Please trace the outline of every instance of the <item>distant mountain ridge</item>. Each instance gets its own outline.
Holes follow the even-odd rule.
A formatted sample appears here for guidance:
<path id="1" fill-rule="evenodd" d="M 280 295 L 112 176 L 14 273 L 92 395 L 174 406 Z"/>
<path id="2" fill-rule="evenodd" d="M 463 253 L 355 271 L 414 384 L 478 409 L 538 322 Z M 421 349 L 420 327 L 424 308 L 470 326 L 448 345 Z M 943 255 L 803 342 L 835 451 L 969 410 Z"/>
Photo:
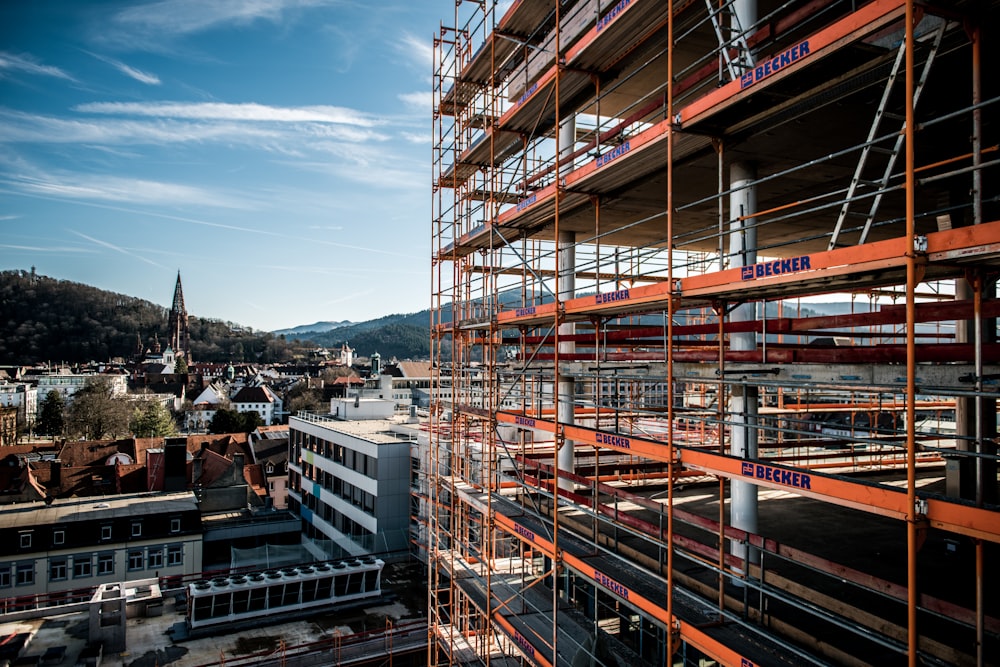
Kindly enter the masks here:
<path id="1" fill-rule="evenodd" d="M 344 320 L 339 322 L 327 321 L 321 321 L 306 325 L 301 325 L 290 328 L 275 330 L 270 333 L 275 335 L 296 336 L 313 332 L 328 332 L 335 329 L 356 324 L 348 320 Z"/>

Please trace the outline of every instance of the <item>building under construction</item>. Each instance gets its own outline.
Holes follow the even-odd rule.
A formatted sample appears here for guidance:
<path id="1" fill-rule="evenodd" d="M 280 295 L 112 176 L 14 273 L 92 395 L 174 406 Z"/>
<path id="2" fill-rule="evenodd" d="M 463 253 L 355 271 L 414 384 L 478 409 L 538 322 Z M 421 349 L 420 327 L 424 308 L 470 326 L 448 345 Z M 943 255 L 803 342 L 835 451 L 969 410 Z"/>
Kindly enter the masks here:
<path id="1" fill-rule="evenodd" d="M 432 266 L 432 363 L 439 398 L 433 405 L 420 496 L 427 510 L 419 541 L 430 562 L 428 664 L 630 665 L 1000 665 L 1000 607 L 997 406 L 1000 365 L 995 284 L 1000 263 L 997 43 L 1000 5 L 996 0 L 920 3 L 906 0 L 573 0 L 457 1 L 435 40 Z"/>

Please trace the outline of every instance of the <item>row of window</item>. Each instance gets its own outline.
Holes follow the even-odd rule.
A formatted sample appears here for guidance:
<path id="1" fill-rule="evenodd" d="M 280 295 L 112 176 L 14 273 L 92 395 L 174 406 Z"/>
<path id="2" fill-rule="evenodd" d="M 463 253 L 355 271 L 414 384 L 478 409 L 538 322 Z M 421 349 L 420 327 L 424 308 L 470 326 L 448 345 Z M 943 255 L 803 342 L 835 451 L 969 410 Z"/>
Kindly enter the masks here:
<path id="1" fill-rule="evenodd" d="M 370 530 L 328 505 L 318 501 L 314 502 L 307 500 L 306 505 L 313 505 L 312 510 L 315 515 L 325 521 L 343 534 L 354 538 L 371 536 L 375 535 Z M 314 498 L 311 496 L 306 496 L 307 499 Z M 329 539 L 328 535 L 325 539 Z"/>
<path id="2" fill-rule="evenodd" d="M 304 476 L 328 491 L 357 507 L 371 516 L 376 516 L 376 496 L 328 472 L 307 463 L 303 463 L 303 472 Z"/>
<path id="3" fill-rule="evenodd" d="M 19 531 L 19 545 L 22 550 L 33 548 L 35 529 Z M 66 532 L 65 528 L 52 528 L 52 545 L 58 546 L 65 544 Z M 143 537 L 143 523 L 141 519 L 132 521 L 130 529 L 130 536 L 134 538 Z M 110 541 L 113 537 L 113 525 L 108 524 L 100 526 L 100 541 Z M 179 517 L 170 518 L 170 533 L 180 533 L 182 524 Z"/>
<path id="4" fill-rule="evenodd" d="M 102 577 L 114 575 L 116 567 L 116 553 L 112 551 L 51 557 L 48 561 L 48 581 L 64 581 L 70 579 L 81 579 L 95 576 Z M 126 569 L 130 572 L 180 566 L 184 559 L 183 545 L 173 545 L 128 549 L 126 553 Z M 29 586 L 35 584 L 35 560 L 0 564 L 0 588 L 8 588 L 12 586 Z"/>
<path id="5" fill-rule="evenodd" d="M 378 476 L 378 459 L 365 454 L 309 434 L 293 430 L 290 433 L 293 448 L 292 457 L 294 461 L 299 461 L 301 457 L 301 450 L 306 449 L 347 468 L 376 480 Z"/>

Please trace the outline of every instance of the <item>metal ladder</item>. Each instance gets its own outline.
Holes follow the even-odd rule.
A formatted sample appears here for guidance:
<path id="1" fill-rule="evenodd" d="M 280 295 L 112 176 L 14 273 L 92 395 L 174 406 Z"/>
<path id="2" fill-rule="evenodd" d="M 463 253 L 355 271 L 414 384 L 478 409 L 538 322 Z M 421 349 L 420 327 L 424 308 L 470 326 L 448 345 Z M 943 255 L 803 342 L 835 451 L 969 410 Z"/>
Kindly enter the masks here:
<path id="1" fill-rule="evenodd" d="M 720 47 L 720 70 L 724 67 L 731 80 L 737 79 L 744 73 L 754 67 L 744 31 L 739 22 L 738 16 L 732 10 L 733 0 L 728 0 L 717 7 L 713 6 L 712 0 L 705 0 L 709 15 L 709 19 L 715 31 Z M 737 53 L 735 59 L 730 53 L 731 48 Z M 728 26 L 724 25 L 722 21 L 728 16 Z M 735 37 L 727 38 L 726 33 L 735 34 Z"/>
<path id="2" fill-rule="evenodd" d="M 899 45 L 894 63 L 878 106 L 842 206 L 832 235 L 828 245 L 828 251 L 837 247 L 844 222 L 850 212 L 850 206 L 860 185 L 864 184 L 874 186 L 876 193 L 867 214 L 857 214 L 866 216 L 857 245 L 865 243 L 894 168 L 905 142 L 905 119 L 891 149 L 876 146 L 875 141 L 882 119 L 890 116 L 886 110 L 892 89 L 900 73 L 905 54 L 905 40 Z M 941 20 L 933 37 L 933 42 L 914 89 L 913 106 L 916 107 L 940 45 L 947 25 L 947 21 Z M 880 152 L 889 155 L 880 180 L 865 181 L 861 178 L 871 152 Z"/>

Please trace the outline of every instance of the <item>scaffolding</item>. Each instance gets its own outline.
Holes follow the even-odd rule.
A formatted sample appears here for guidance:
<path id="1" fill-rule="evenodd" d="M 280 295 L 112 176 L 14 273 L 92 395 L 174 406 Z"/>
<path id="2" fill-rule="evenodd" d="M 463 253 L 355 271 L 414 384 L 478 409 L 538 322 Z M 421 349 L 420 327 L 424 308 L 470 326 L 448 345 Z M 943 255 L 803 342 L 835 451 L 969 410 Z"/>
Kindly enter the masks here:
<path id="1" fill-rule="evenodd" d="M 1000 56 L 990 27 L 1000 20 L 997 2 L 916 3 L 911 0 L 526 0 L 507 3 L 460 0 L 434 40 L 431 339 L 433 383 L 428 446 L 420 463 L 421 541 L 429 563 L 429 665 L 612 665 L 995 664 L 1000 653 L 1000 587 L 989 562 L 1000 556 L 997 435 L 1000 196 L 996 114 L 1000 91 L 982 67 Z"/>

